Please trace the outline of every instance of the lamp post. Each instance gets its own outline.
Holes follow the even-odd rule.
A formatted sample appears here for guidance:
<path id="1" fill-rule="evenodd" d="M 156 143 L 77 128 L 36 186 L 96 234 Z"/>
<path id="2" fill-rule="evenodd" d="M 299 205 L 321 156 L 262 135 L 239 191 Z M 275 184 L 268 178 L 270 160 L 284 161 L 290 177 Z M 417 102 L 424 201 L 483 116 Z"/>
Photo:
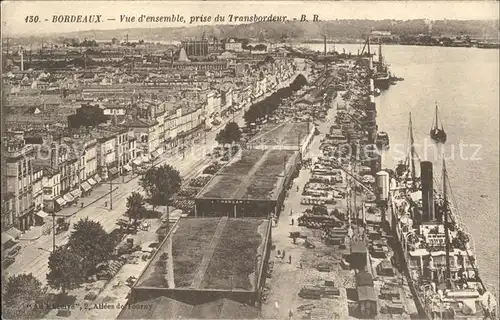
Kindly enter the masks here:
<path id="1" fill-rule="evenodd" d="M 186 149 L 185 144 L 185 138 L 183 135 L 182 140 L 182 158 L 184 161 L 185 157 L 185 147 Z"/>
<path id="2" fill-rule="evenodd" d="M 109 168 L 109 165 L 107 168 L 109 180 L 110 190 L 110 210 L 109 208 L 110 212 L 112 210 L 113 202 L 112 198 L 113 188 L 113 180 L 112 180 Z"/>
<path id="3" fill-rule="evenodd" d="M 55 218 L 58 217 L 67 217 L 64 215 L 56 215 L 54 211 L 52 214 L 52 250 L 55 251 L 56 246 L 55 242 L 56 230 L 56 223 Z M 48 250 L 41 248 L 38 249 L 49 251 Z"/>
<path id="4" fill-rule="evenodd" d="M 302 132 L 299 132 L 297 144 L 298 144 L 299 158 L 302 163 L 302 153 L 301 142 Z"/>

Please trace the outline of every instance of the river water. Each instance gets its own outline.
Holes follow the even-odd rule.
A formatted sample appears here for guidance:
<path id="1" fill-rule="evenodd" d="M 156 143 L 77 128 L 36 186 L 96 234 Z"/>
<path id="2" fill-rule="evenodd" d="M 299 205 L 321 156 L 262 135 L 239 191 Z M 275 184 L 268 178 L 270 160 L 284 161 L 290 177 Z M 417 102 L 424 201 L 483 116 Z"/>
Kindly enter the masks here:
<path id="1" fill-rule="evenodd" d="M 451 186 L 451 194 L 462 222 L 466 225 L 473 238 L 478 261 L 483 280 L 497 292 L 499 287 L 499 135 L 499 50 L 491 49 L 403 46 L 383 46 L 383 53 L 392 73 L 405 80 L 394 85 L 376 97 L 377 111 L 377 122 L 379 130 L 389 133 L 391 148 L 383 157 L 383 168 L 393 168 L 401 158 L 408 144 L 408 132 L 409 112 L 413 113 L 412 118 L 416 150 L 420 159 L 434 162 L 435 183 L 441 182 L 442 154 L 445 156 L 447 172 Z M 430 140 L 429 133 L 433 120 L 436 101 L 439 106 L 440 117 L 448 136 L 445 146 L 438 147 Z M 361 45 L 336 45 L 336 50 L 357 53 Z M 323 44 L 307 45 L 314 50 L 323 50 Z M 332 50 L 334 45 L 328 45 L 328 50 Z"/>

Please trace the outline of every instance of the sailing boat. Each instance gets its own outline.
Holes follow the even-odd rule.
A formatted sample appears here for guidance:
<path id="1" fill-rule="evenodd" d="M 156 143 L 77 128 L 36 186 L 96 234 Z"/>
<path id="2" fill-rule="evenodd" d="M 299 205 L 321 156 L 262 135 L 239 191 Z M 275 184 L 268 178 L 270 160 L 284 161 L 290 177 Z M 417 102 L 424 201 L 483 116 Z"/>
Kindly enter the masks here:
<path id="1" fill-rule="evenodd" d="M 400 177 L 405 184 L 407 188 L 414 191 L 417 189 L 416 184 L 417 180 L 416 175 L 415 162 L 415 158 L 419 156 L 416 155 L 416 151 L 414 147 L 414 139 L 411 112 L 409 112 L 408 137 L 408 143 L 409 151 L 407 156 L 405 160 L 399 162 L 396 168 L 396 176 Z"/>
<path id="2" fill-rule="evenodd" d="M 441 121 L 439 121 L 438 112 L 438 107 L 436 103 L 435 112 L 435 121 L 430 131 L 430 134 L 431 138 L 437 142 L 443 143 L 446 142 L 447 136 L 445 131 L 444 130 L 443 125 Z M 441 124 L 441 126 L 439 129 L 439 124 Z"/>

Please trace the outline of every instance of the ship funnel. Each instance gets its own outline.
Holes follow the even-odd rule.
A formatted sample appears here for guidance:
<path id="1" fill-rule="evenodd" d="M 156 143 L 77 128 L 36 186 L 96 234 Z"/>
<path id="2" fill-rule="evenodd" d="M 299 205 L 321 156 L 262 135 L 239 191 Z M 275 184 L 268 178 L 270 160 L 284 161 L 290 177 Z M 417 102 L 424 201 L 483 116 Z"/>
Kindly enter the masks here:
<path id="1" fill-rule="evenodd" d="M 421 172 L 422 194 L 422 203 L 423 213 L 422 222 L 435 221 L 434 208 L 433 180 L 433 167 L 432 162 L 426 161 L 421 161 Z"/>

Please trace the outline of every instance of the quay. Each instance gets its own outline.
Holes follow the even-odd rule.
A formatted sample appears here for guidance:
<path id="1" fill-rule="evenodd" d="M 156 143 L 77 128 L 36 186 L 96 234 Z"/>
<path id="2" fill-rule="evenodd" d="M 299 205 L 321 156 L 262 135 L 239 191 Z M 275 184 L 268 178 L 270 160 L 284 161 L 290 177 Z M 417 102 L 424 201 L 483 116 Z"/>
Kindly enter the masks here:
<path id="1" fill-rule="evenodd" d="M 180 46 L 147 43 L 119 44 L 114 40 L 81 57 L 74 52 L 78 73 L 65 64 L 65 48 L 47 54 L 17 51 L 7 78 L 8 135 L 6 140 L 6 211 L 2 213 L 4 280 L 28 273 L 49 289 L 42 294 L 54 304 L 72 305 L 57 299 L 68 298 L 98 306 L 91 310 L 55 308 L 34 314 L 27 312 L 26 317 L 57 317 L 139 319 L 173 318 L 290 319 L 413 319 L 426 316 L 408 268 L 401 264 L 401 242 L 394 232 L 394 217 L 389 196 L 392 174 L 382 167 L 381 148 L 388 148 L 389 137 L 378 131 L 375 97 L 389 73 L 381 55 L 377 64 L 369 52 L 356 55 L 327 51 L 320 53 L 283 46 L 272 48 L 260 43 L 249 49 L 237 39 L 211 43 L 203 36 L 200 40 L 183 41 Z M 68 248 L 74 230 L 84 218 L 95 222 L 112 243 L 113 251 L 64 296 L 47 276 L 55 266 L 47 263 L 57 250 Z M 165 170 L 164 163 L 172 166 L 170 174 L 179 176 L 179 187 L 159 203 L 147 188 L 146 177 L 153 169 Z M 42 73 L 40 67 L 51 60 L 52 74 Z M 138 217 L 133 215 L 134 197 L 139 200 Z M 66 86 L 55 88 L 56 79 Z"/>

